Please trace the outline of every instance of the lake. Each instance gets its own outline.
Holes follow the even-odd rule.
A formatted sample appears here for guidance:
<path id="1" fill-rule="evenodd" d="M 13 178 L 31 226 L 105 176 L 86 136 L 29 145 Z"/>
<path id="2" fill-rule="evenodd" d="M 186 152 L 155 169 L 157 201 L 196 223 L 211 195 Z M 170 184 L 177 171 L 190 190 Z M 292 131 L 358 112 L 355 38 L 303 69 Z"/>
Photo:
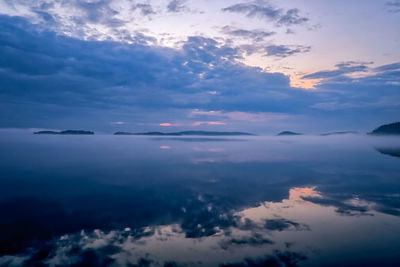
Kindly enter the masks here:
<path id="1" fill-rule="evenodd" d="M 400 137 L 374 137 L 354 134 L 326 136 L 173 137 L 96 135 L 88 136 L 37 135 L 25 130 L 1 130 L 0 136 L 0 266 L 57 266 L 62 265 L 85 266 L 362 266 L 400 266 Z"/>

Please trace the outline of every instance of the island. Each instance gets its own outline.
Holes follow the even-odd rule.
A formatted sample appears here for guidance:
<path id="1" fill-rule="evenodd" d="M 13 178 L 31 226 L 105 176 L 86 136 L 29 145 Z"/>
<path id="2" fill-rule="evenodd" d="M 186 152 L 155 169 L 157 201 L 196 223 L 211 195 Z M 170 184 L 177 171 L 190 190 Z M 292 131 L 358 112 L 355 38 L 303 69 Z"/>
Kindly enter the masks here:
<path id="1" fill-rule="evenodd" d="M 158 136 L 192 136 L 196 135 L 201 136 L 254 136 L 254 134 L 243 132 L 227 132 L 207 131 L 184 131 L 180 132 L 171 132 L 167 133 L 161 132 L 145 132 L 139 133 L 121 132 L 117 132 L 113 134 L 115 135 L 137 135 Z"/>
<path id="2" fill-rule="evenodd" d="M 373 132 L 367 133 L 370 135 L 400 135 L 400 122 L 394 122 L 396 123 L 387 124 L 380 126 L 372 131 Z"/>
<path id="3" fill-rule="evenodd" d="M 359 132 L 353 131 L 341 131 L 339 132 L 334 132 L 321 134 L 321 136 L 339 135 L 352 134 L 359 134 Z"/>
<path id="4" fill-rule="evenodd" d="M 95 133 L 91 131 L 79 130 L 65 130 L 63 131 L 42 131 L 34 132 L 34 134 L 44 134 L 61 135 L 92 135 Z"/>
<path id="5" fill-rule="evenodd" d="M 288 136 L 303 135 L 300 133 L 298 133 L 290 131 L 284 131 L 282 132 L 281 132 L 277 135 L 280 136 Z"/>

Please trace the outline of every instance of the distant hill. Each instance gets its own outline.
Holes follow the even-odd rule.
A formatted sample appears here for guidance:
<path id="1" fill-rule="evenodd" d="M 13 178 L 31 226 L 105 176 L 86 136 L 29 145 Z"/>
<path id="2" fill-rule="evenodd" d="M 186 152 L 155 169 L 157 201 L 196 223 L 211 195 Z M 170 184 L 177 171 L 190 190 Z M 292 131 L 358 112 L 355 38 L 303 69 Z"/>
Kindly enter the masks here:
<path id="1" fill-rule="evenodd" d="M 383 125 L 375 129 L 371 132 L 368 134 L 373 135 L 400 135 L 400 122 L 396 122 L 394 123 Z"/>
<path id="2" fill-rule="evenodd" d="M 141 135 L 162 136 L 191 136 L 195 135 L 204 136 L 252 136 L 253 134 L 242 132 L 226 132 L 206 131 L 184 131 L 180 132 L 172 132 L 168 133 L 160 132 L 147 132 L 139 133 L 121 132 L 117 132 L 113 134 L 115 135 Z"/>
<path id="3" fill-rule="evenodd" d="M 334 132 L 321 134 L 321 136 L 339 135 L 350 134 L 359 134 L 359 132 L 353 131 L 341 131 L 339 132 Z"/>
<path id="4" fill-rule="evenodd" d="M 303 135 L 300 133 L 298 133 L 290 131 L 285 131 L 281 132 L 277 135 L 280 136 L 290 136 L 299 135 Z"/>
<path id="5" fill-rule="evenodd" d="M 115 132 L 114 135 L 137 135 L 135 133 L 125 132 Z"/>
<path id="6" fill-rule="evenodd" d="M 53 131 L 37 131 L 39 132 L 34 132 L 34 134 L 59 134 L 59 132 Z"/>
<path id="7" fill-rule="evenodd" d="M 34 134 L 45 134 L 62 135 L 92 135 L 95 133 L 91 131 L 79 130 L 65 130 L 63 131 L 58 131 L 60 132 L 54 131 L 42 131 L 34 132 Z"/>

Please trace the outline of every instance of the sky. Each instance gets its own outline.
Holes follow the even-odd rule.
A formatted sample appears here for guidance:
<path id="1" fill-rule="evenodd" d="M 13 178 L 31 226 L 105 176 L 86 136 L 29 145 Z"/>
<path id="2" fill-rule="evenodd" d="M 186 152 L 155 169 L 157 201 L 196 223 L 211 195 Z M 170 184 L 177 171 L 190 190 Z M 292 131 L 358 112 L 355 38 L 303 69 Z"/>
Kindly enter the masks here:
<path id="1" fill-rule="evenodd" d="M 267 0 L 246 1 L 204 0 L 138 1 L 122 0 L 0 0 L 0 128 L 84 129 L 110 133 L 117 131 L 176 131 L 185 130 L 246 131 L 261 134 L 270 134 L 285 130 L 313 133 L 350 130 L 369 131 L 382 124 L 400 120 L 400 5 L 400 0 L 283 0 L 279 1 Z"/>

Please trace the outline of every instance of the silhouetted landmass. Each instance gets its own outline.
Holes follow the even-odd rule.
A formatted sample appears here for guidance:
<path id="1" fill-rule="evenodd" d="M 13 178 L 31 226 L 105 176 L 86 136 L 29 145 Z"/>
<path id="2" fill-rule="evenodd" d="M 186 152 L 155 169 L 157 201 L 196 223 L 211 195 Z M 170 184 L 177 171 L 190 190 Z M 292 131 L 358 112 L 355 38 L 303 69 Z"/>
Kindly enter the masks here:
<path id="1" fill-rule="evenodd" d="M 135 135 L 135 133 L 125 132 L 115 132 L 114 135 Z"/>
<path id="2" fill-rule="evenodd" d="M 375 150 L 381 153 L 382 154 L 383 154 L 395 157 L 400 157 L 400 147 L 394 148 L 380 147 L 376 147 Z"/>
<path id="3" fill-rule="evenodd" d="M 37 131 L 39 132 L 34 132 L 34 134 L 59 134 L 59 132 L 53 131 Z"/>
<path id="4" fill-rule="evenodd" d="M 183 131 L 181 132 L 173 132 L 169 133 L 159 132 L 147 132 L 139 133 L 121 132 L 117 132 L 113 134 L 116 135 L 141 135 L 160 136 L 190 136 L 194 135 L 207 136 L 249 136 L 253 135 L 253 134 L 242 132 L 226 132 L 206 131 Z"/>
<path id="5" fill-rule="evenodd" d="M 394 123 L 383 125 L 375 129 L 370 133 L 368 134 L 373 135 L 400 135 L 400 122 L 395 122 L 397 123 Z"/>
<path id="6" fill-rule="evenodd" d="M 359 134 L 359 132 L 353 131 L 341 131 L 339 132 L 334 132 L 321 134 L 321 136 L 339 135 L 350 134 Z"/>
<path id="7" fill-rule="evenodd" d="M 34 132 L 34 134 L 47 134 L 64 135 L 92 135 L 95 133 L 91 131 L 79 130 L 65 130 L 63 131 L 58 131 L 60 132 L 54 131 L 42 131 Z"/>
<path id="8" fill-rule="evenodd" d="M 280 136 L 290 136 L 297 135 L 301 135 L 301 133 L 298 133 L 290 131 L 285 131 L 281 132 L 277 135 Z"/>

